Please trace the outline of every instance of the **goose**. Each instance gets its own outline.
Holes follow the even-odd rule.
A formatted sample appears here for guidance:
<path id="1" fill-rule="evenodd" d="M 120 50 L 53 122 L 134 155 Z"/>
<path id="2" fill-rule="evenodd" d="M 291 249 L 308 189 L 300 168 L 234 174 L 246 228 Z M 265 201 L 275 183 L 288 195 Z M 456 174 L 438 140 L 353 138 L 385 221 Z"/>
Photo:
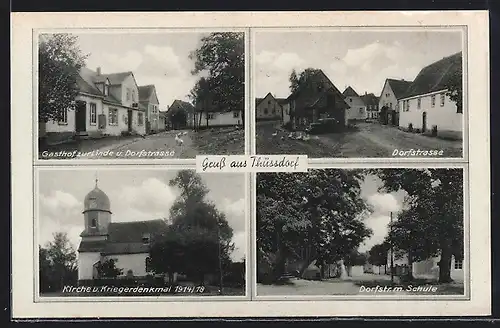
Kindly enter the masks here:
<path id="1" fill-rule="evenodd" d="M 277 131 L 272 134 L 273 138 L 275 136 L 277 136 L 278 132 Z"/>
<path id="2" fill-rule="evenodd" d="M 181 146 L 183 143 L 183 141 L 180 137 L 179 139 L 179 134 L 176 134 L 175 138 L 175 142 L 176 140 L 177 145 Z"/>

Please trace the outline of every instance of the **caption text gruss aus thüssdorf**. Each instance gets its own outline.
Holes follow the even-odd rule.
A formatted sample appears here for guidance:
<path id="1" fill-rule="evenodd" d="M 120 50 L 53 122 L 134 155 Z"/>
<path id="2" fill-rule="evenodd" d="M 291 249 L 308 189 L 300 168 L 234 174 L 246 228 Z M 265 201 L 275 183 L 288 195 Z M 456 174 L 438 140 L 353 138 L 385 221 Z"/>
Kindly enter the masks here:
<path id="1" fill-rule="evenodd" d="M 219 155 L 208 155 L 204 156 L 196 156 L 197 171 L 202 172 L 243 172 L 247 171 L 264 172 L 274 171 L 295 172 L 305 172 L 307 169 L 307 156 L 303 155 L 248 155 L 250 156 L 240 155 L 221 156 Z"/>

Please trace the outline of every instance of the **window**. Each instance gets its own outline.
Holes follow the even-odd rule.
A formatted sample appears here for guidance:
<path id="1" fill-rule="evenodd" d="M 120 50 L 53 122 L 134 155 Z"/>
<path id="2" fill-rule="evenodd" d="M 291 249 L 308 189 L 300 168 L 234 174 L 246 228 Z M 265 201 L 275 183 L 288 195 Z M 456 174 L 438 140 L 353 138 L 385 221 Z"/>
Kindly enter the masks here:
<path id="1" fill-rule="evenodd" d="M 268 109 L 266 108 L 264 108 L 264 114 L 267 115 L 268 113 Z"/>
<path id="2" fill-rule="evenodd" d="M 92 219 L 90 225 L 90 227 L 94 228 L 97 227 L 97 221 L 96 219 Z"/>
<path id="3" fill-rule="evenodd" d="M 389 108 L 392 109 L 393 107 L 392 106 L 392 102 L 389 103 Z"/>
<path id="4" fill-rule="evenodd" d="M 418 98 L 417 101 L 417 109 L 421 109 L 421 98 Z"/>
<path id="5" fill-rule="evenodd" d="M 208 113 L 207 116 L 208 119 L 211 120 L 215 118 L 215 117 L 214 113 Z"/>
<path id="6" fill-rule="evenodd" d="M 351 98 L 349 100 L 352 104 L 352 98 Z"/>
<path id="7" fill-rule="evenodd" d="M 142 238 L 143 245 L 144 244 L 149 244 L 150 242 L 150 233 L 143 233 Z"/>
<path id="8" fill-rule="evenodd" d="M 141 126 L 144 124 L 143 115 L 143 113 L 138 113 L 138 125 Z"/>
<path id="9" fill-rule="evenodd" d="M 363 108 L 359 108 L 359 113 L 363 113 Z"/>
<path id="10" fill-rule="evenodd" d="M 146 272 L 150 272 L 152 271 L 151 266 L 151 259 L 150 257 L 146 257 L 145 262 L 145 270 Z"/>
<path id="11" fill-rule="evenodd" d="M 118 125 L 118 110 L 113 108 L 110 108 L 109 111 L 109 115 L 108 122 L 109 120 L 109 125 Z"/>
<path id="12" fill-rule="evenodd" d="M 68 111 L 69 110 L 65 109 L 63 111 L 62 109 L 61 115 L 58 121 L 59 124 L 63 125 L 68 124 Z"/>
<path id="13" fill-rule="evenodd" d="M 104 95 L 107 95 L 105 96 L 109 95 L 109 85 L 105 84 L 104 89 Z"/>
<path id="14" fill-rule="evenodd" d="M 136 101 L 135 90 L 132 90 L 132 101 L 135 102 Z"/>
<path id="15" fill-rule="evenodd" d="M 436 96 L 434 95 L 432 96 L 431 97 L 431 107 L 435 107 Z"/>
<path id="16" fill-rule="evenodd" d="M 408 112 L 410 109 L 410 100 L 407 100 L 407 106 L 406 104 L 407 110 Z"/>
<path id="17" fill-rule="evenodd" d="M 463 261 L 461 260 L 455 260 L 454 267 L 454 269 L 458 270 L 462 270 L 463 268 Z"/>
<path id="18" fill-rule="evenodd" d="M 126 92 L 126 100 L 129 101 L 130 101 L 131 95 L 131 91 L 128 87 L 127 89 Z"/>
<path id="19" fill-rule="evenodd" d="M 390 94 L 388 93 L 385 94 L 386 97 L 390 97 Z"/>
<path id="20" fill-rule="evenodd" d="M 95 103 L 91 103 L 89 104 L 90 108 L 90 125 L 96 125 L 97 121 L 97 107 Z"/>
<path id="21" fill-rule="evenodd" d="M 271 100 L 269 100 L 268 103 L 268 105 L 271 105 Z"/>
<path id="22" fill-rule="evenodd" d="M 237 111 L 233 111 L 233 118 L 239 118 L 239 112 Z"/>
<path id="23" fill-rule="evenodd" d="M 445 94 L 443 93 L 441 94 L 440 95 L 440 106 L 443 107 L 445 103 Z"/>

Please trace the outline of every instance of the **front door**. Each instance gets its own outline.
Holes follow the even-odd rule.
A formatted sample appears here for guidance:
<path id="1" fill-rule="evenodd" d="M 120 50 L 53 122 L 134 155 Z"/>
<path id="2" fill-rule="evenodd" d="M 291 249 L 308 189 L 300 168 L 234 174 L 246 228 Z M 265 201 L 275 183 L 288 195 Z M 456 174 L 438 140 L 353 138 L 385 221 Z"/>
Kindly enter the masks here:
<path id="1" fill-rule="evenodd" d="M 426 118 L 426 114 L 428 113 L 424 112 L 422 114 L 422 133 L 426 132 L 427 126 Z"/>
<path id="2" fill-rule="evenodd" d="M 132 132 L 132 124 L 133 114 L 132 110 L 128 110 L 128 121 L 127 119 L 128 125 L 128 131 L 131 132 Z"/>
<path id="3" fill-rule="evenodd" d="M 85 132 L 86 130 L 86 102 L 82 101 L 77 101 L 75 111 L 75 128 L 76 132 Z"/>

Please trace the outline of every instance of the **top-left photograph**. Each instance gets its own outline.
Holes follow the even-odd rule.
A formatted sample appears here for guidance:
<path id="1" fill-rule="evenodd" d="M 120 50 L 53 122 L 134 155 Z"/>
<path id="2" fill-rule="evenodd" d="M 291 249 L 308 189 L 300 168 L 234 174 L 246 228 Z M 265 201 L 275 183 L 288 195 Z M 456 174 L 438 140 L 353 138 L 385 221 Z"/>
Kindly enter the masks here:
<path id="1" fill-rule="evenodd" d="M 38 154 L 39 160 L 74 159 L 193 159 L 198 155 L 209 154 L 232 155 L 245 153 L 245 32 L 155 31 L 138 32 L 126 30 L 122 32 L 48 33 L 39 33 L 35 38 L 38 53 L 34 55 L 34 89 L 37 106 Z"/>

